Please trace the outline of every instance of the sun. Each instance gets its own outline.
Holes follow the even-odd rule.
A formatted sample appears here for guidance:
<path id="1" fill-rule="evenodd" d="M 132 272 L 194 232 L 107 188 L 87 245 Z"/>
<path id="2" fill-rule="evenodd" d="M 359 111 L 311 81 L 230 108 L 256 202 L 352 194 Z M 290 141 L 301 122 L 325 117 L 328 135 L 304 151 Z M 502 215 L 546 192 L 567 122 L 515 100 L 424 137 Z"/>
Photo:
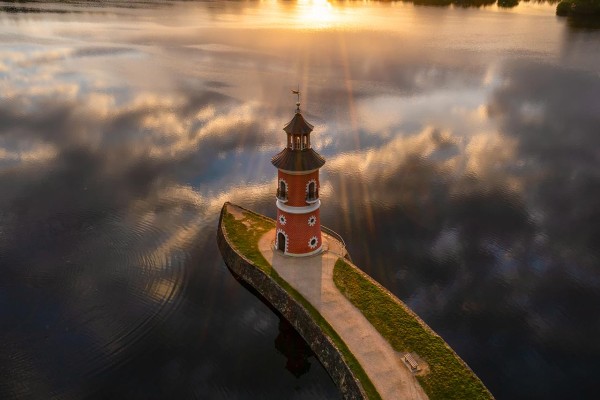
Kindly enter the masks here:
<path id="1" fill-rule="evenodd" d="M 330 27 L 336 23 L 339 18 L 339 16 L 332 4 L 327 0 L 299 0 L 297 4 L 297 11 L 296 18 L 299 23 L 306 27 L 323 28 Z"/>

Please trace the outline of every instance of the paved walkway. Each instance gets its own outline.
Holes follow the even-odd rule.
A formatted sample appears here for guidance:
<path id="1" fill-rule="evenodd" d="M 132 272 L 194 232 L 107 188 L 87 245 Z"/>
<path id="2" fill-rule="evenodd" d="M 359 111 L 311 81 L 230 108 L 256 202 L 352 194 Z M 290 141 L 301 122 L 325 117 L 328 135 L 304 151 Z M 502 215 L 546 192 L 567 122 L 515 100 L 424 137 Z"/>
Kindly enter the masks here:
<path id="1" fill-rule="evenodd" d="M 428 399 L 418 382 L 402 361 L 401 357 L 375 329 L 355 306 L 351 304 L 336 287 L 333 281 L 333 266 L 344 250 L 340 243 L 332 237 L 323 233 L 324 252 L 318 255 L 302 258 L 284 256 L 273 250 L 273 242 L 275 235 L 274 229 L 265 234 L 259 241 L 259 247 L 263 255 L 281 276 L 297 290 L 313 305 L 338 333 L 363 367 L 383 399 L 403 400 L 407 399 Z"/>

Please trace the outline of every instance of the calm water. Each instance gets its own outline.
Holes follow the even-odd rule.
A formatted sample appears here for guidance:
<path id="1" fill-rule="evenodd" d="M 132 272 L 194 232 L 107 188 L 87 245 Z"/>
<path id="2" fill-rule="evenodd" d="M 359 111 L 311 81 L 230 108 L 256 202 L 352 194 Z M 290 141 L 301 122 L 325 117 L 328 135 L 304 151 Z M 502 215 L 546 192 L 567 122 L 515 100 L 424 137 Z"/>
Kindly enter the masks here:
<path id="1" fill-rule="evenodd" d="M 300 83 L 305 117 L 316 126 L 312 141 L 328 161 L 322 172 L 322 221 L 345 237 L 354 261 L 401 298 L 453 346 L 499 399 L 585 399 L 597 394 L 600 369 L 600 151 L 600 30 L 576 30 L 554 16 L 554 6 L 523 3 L 512 10 L 417 7 L 402 3 L 252 2 L 114 3 L 0 3 L 0 398 L 100 398 L 323 399 L 340 397 L 324 369 L 283 321 L 232 277 L 220 257 L 214 240 L 218 211 L 226 199 L 274 216 L 275 170 L 268 161 L 284 143 L 283 125 L 292 117 L 295 99 L 289 90 Z"/>

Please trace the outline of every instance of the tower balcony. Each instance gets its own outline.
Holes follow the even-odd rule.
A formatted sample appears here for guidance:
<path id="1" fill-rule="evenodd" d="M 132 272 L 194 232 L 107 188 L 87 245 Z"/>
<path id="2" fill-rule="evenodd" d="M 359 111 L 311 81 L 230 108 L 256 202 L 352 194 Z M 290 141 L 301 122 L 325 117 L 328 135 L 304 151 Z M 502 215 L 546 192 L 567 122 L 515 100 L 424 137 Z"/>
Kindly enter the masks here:
<path id="1" fill-rule="evenodd" d="M 285 203 L 288 201 L 288 196 L 287 191 L 283 191 L 279 189 L 277 189 L 276 196 L 277 199 L 282 202 Z"/>

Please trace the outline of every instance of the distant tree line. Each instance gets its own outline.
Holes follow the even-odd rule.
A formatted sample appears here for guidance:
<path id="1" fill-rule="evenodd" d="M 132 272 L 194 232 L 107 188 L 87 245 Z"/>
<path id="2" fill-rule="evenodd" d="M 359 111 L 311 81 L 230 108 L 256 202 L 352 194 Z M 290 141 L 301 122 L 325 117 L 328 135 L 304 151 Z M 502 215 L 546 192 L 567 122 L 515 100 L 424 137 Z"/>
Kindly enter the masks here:
<path id="1" fill-rule="evenodd" d="M 600 17 L 600 0 L 563 0 L 557 5 L 556 14 L 560 16 L 567 16 L 576 17 L 580 16 L 595 17 Z"/>
<path id="2" fill-rule="evenodd" d="M 569 16 L 575 19 L 580 18 L 582 22 L 587 21 L 592 23 L 588 26 L 600 25 L 600 0 L 522 0 L 523 1 L 533 1 L 533 2 L 554 4 L 557 3 L 556 14 L 560 16 Z M 496 4 L 500 7 L 507 8 L 511 8 L 517 6 L 520 0 L 380 0 L 385 1 L 394 2 L 399 1 L 408 2 L 419 5 L 438 6 L 449 6 L 451 5 L 461 7 L 481 7 L 490 6 Z"/>

